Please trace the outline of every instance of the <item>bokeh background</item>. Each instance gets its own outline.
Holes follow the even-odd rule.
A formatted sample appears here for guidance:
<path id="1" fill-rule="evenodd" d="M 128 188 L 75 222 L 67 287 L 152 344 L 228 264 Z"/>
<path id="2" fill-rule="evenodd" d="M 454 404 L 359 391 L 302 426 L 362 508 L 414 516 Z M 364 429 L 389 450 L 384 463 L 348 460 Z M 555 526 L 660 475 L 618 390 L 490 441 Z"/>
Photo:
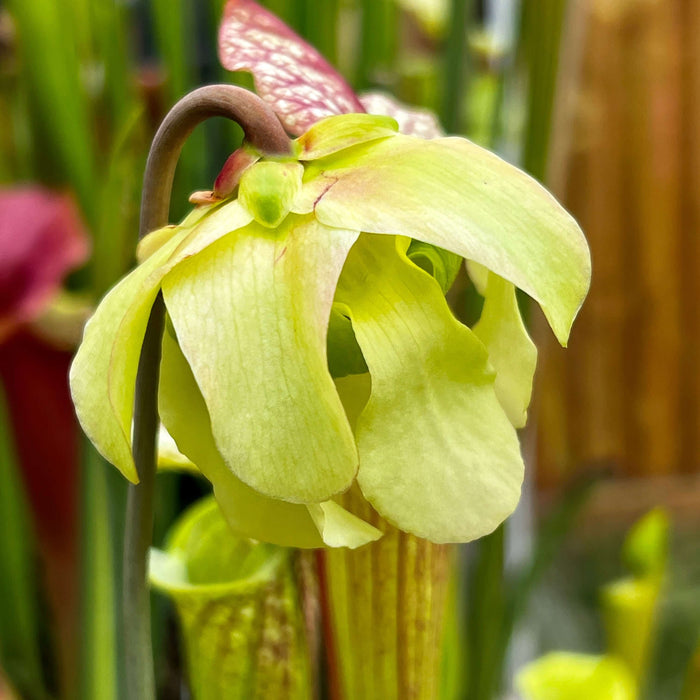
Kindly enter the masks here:
<path id="1" fill-rule="evenodd" d="M 453 696 L 477 700 L 508 695 L 516 669 L 552 648 L 600 653 L 607 643 L 600 588 L 625 573 L 620 554 L 626 532 L 644 513 L 661 506 L 670 523 L 668 562 L 644 673 L 647 698 L 700 697 L 697 649 L 700 616 L 700 2 L 689 0 L 270 0 L 263 2 L 323 53 L 358 90 L 379 89 L 436 112 L 445 128 L 492 148 L 545 183 L 577 218 L 590 240 L 594 283 L 566 350 L 560 349 L 533 307 L 521 300 L 540 354 L 533 405 L 523 438 L 529 473 L 522 506 L 508 525 L 465 549 L 454 617 L 467 651 L 452 657 Z M 119 685 L 119 572 L 125 486 L 80 435 L 70 406 L 65 375 L 83 323 L 95 302 L 133 264 L 141 180 L 150 137 L 171 104 L 199 84 L 222 81 L 251 86 L 248 76 L 224 72 L 216 58 L 216 32 L 224 0 L 7 0 L 0 3 L 0 590 L 0 697 L 113 698 Z M 179 164 L 171 215 L 174 222 L 188 210 L 188 193 L 210 187 L 221 165 L 240 142 L 240 130 L 217 119 L 195 130 Z M 180 696 L 172 610 L 158 597 L 154 609 L 159 680 L 165 698 Z M 160 541 L 177 512 L 205 491 L 192 476 L 160 475 L 156 542 Z M 466 321 L 477 319 L 481 301 L 464 273 L 449 294 L 454 311 Z M 41 274 L 45 289 L 27 306 L 20 295 Z M 74 242 L 64 261 L 58 241 Z"/>

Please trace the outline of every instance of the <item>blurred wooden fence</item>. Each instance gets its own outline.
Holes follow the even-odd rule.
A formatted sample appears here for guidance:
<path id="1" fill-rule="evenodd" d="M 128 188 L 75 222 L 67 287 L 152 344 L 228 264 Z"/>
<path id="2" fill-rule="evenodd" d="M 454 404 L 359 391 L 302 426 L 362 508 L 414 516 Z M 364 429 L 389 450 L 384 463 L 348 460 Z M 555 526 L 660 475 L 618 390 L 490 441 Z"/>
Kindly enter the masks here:
<path id="1" fill-rule="evenodd" d="M 553 486 L 572 470 L 606 464 L 618 475 L 655 475 L 698 471 L 700 459 L 700 0 L 575 0 L 564 37 L 549 184 L 581 224 L 592 248 L 593 284 L 566 351 L 559 349 L 545 328 L 536 328 L 541 354 L 535 409 L 540 483 Z"/>

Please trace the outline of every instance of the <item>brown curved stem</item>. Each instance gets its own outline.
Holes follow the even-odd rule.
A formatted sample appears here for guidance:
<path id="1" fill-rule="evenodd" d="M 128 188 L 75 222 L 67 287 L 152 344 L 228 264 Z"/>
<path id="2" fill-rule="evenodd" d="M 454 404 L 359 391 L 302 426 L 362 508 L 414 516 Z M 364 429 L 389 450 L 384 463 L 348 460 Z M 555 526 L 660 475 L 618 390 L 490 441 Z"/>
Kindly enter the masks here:
<path id="1" fill-rule="evenodd" d="M 242 88 L 229 85 L 212 85 L 196 89 L 181 99 L 165 117 L 154 138 L 147 162 L 143 188 L 139 236 L 143 237 L 149 232 L 168 223 L 169 205 L 175 169 L 183 146 L 195 126 L 212 117 L 220 116 L 235 120 L 243 129 L 247 141 L 264 155 L 286 155 L 291 153 L 291 142 L 273 111 L 256 95 Z"/>
<path id="2" fill-rule="evenodd" d="M 160 293 L 152 308 L 144 338 L 138 369 L 134 407 L 133 452 L 139 483 L 130 486 L 128 492 L 124 552 L 123 602 L 126 697 L 141 700 L 153 700 L 155 696 L 150 620 L 150 600 L 148 584 L 148 554 L 152 539 L 154 482 L 156 473 L 158 416 L 157 397 L 165 307 Z M 139 238 L 168 223 L 170 199 L 175 169 L 183 146 L 195 126 L 211 117 L 222 116 L 238 122 L 244 131 L 247 141 L 265 155 L 285 155 L 291 153 L 291 142 L 271 109 L 253 93 L 238 87 L 226 85 L 214 85 L 200 88 L 183 97 L 165 117 L 153 140 L 146 165 L 142 197 Z"/>

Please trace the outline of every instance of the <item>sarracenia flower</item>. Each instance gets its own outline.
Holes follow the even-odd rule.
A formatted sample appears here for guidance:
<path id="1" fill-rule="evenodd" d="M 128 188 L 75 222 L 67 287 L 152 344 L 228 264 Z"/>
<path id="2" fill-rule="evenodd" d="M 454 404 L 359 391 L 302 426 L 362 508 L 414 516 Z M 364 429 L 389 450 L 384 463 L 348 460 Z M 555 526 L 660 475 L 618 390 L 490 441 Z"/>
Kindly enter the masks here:
<path id="1" fill-rule="evenodd" d="M 355 483 L 368 501 L 391 525 L 437 542 L 467 541 L 490 532 L 512 512 L 519 498 L 523 467 L 515 426 L 522 425 L 529 397 L 534 355 L 516 305 L 513 284 L 538 301 L 562 345 L 589 285 L 590 267 L 587 245 L 576 223 L 536 181 L 494 155 L 462 138 L 423 139 L 399 133 L 392 117 L 346 113 L 316 121 L 294 141 L 291 157 L 270 156 L 246 146 L 229 164 L 225 175 L 231 191 L 225 199 L 198 206 L 181 224 L 150 233 L 139 246 L 140 264 L 104 298 L 88 326 L 70 375 L 80 423 L 102 453 L 132 481 L 137 480 L 130 446 L 135 376 L 146 323 L 156 296 L 162 292 L 168 316 L 164 337 L 159 402 L 161 420 L 181 450 L 213 484 L 215 496 L 235 531 L 257 539 L 296 546 L 359 546 L 381 534 L 332 500 Z M 455 255 L 468 260 L 487 298 L 481 320 L 472 330 L 455 319 L 443 295 L 454 274 Z M 232 2 L 233 9 L 255 3 Z"/>

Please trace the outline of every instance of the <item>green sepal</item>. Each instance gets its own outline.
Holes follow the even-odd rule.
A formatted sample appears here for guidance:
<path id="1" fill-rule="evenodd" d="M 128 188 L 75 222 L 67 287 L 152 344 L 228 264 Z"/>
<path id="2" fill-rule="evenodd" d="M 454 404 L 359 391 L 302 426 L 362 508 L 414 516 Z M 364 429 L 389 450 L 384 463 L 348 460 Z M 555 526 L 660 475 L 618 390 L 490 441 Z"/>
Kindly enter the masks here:
<path id="1" fill-rule="evenodd" d="M 299 159 L 303 161 L 310 161 L 323 158 L 356 145 L 394 135 L 398 130 L 398 125 L 395 119 L 385 116 L 357 113 L 331 116 L 320 120 L 310 127 L 296 142 L 299 147 Z"/>

